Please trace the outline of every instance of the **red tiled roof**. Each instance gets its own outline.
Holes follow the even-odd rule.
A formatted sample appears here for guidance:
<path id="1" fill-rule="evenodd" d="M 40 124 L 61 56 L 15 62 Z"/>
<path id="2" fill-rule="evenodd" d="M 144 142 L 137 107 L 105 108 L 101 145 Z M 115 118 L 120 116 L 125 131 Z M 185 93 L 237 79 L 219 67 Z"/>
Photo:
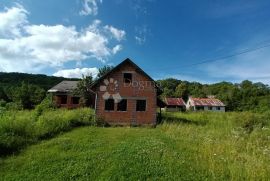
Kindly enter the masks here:
<path id="1" fill-rule="evenodd" d="M 225 106 L 225 104 L 218 99 L 212 98 L 190 98 L 192 99 L 195 106 Z"/>
<path id="2" fill-rule="evenodd" d="M 165 98 L 165 102 L 167 105 L 174 106 L 185 106 L 185 103 L 182 98 Z"/>

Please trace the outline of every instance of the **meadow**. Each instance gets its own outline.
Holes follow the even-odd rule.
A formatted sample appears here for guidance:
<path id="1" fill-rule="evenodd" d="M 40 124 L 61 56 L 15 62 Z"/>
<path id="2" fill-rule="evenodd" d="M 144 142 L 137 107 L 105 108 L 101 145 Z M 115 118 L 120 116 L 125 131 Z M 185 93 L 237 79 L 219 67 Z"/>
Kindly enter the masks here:
<path id="1" fill-rule="evenodd" d="M 248 112 L 214 113 L 164 113 L 163 122 L 155 128 L 147 127 L 99 127 L 93 120 L 93 112 L 89 109 L 67 110 L 30 111 L 23 111 L 15 113 L 9 112 L 2 115 L 0 125 L 0 148 L 13 153 L 0 157 L 0 177 L 4 180 L 120 180 L 229 180 L 270 180 L 270 112 L 261 114 Z"/>

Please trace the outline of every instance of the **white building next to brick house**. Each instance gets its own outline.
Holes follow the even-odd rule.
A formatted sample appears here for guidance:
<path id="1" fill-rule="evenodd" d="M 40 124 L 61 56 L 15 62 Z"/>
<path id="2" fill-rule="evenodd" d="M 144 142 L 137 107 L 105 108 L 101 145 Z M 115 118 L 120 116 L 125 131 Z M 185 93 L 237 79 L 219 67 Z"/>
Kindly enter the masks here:
<path id="1" fill-rule="evenodd" d="M 197 98 L 189 97 L 189 98 L 186 105 L 187 110 L 196 111 L 210 111 L 221 112 L 225 112 L 225 104 L 218 99 L 214 98 Z"/>

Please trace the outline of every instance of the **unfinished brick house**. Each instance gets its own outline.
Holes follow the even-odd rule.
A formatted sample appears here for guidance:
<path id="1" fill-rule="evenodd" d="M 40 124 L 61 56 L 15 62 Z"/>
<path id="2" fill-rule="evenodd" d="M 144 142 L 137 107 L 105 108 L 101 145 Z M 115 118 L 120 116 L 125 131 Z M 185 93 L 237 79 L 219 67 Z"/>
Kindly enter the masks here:
<path id="1" fill-rule="evenodd" d="M 155 125 L 157 121 L 157 110 L 159 101 L 158 101 L 157 97 L 161 92 L 160 90 L 152 78 L 147 74 L 133 62 L 129 59 L 126 59 L 109 72 L 96 81 L 91 87 L 92 91 L 96 93 L 95 105 L 96 117 L 110 124 L 125 125 Z"/>
<path id="2" fill-rule="evenodd" d="M 78 96 L 74 96 L 72 92 L 77 86 L 78 81 L 63 81 L 61 82 L 50 89 L 47 91 L 50 93 L 52 93 L 53 102 L 55 103 L 57 107 L 67 108 L 72 109 L 70 108 L 75 108 L 79 107 L 79 103 L 80 97 Z"/>

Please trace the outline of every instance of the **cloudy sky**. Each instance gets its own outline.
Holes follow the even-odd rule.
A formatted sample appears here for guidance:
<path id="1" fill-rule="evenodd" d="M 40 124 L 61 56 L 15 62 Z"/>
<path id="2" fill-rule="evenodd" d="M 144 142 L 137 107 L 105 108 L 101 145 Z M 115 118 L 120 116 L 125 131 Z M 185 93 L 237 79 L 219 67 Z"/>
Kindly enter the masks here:
<path id="1" fill-rule="evenodd" d="M 43 1 L 39 0 L 0 0 L 0 72 L 16 72 L 39 73 L 50 75 L 69 77 L 79 77 L 83 74 L 97 74 L 97 69 L 105 65 L 116 65 L 128 57 L 140 66 L 155 79 L 173 77 L 178 79 L 208 83 L 223 81 L 239 82 L 246 79 L 258 82 L 259 81 L 270 84 L 270 1 L 236 0 L 213 1 L 141 0 L 50 0 Z"/>

